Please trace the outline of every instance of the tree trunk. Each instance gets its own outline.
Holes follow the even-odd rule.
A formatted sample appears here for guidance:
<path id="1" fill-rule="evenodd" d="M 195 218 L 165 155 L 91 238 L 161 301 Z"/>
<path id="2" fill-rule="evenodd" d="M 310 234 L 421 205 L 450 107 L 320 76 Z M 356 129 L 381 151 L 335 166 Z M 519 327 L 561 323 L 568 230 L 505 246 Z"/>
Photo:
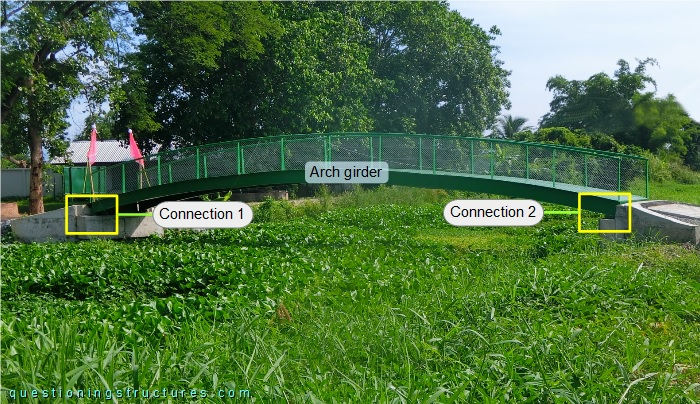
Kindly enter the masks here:
<path id="1" fill-rule="evenodd" d="M 30 146 L 30 179 L 29 202 L 29 214 L 35 214 L 44 213 L 43 194 L 43 158 L 41 128 L 32 100 L 30 95 L 29 100 L 29 123 L 28 127 Z"/>

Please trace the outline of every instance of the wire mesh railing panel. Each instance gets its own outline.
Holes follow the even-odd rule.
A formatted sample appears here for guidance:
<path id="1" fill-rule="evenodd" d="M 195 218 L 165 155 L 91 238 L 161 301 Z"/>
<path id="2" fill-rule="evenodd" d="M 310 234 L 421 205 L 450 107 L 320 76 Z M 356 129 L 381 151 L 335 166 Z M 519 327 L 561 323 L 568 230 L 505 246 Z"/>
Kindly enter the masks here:
<path id="1" fill-rule="evenodd" d="M 169 183 L 191 180 L 200 178 L 202 176 L 197 174 L 198 168 L 197 160 L 196 156 L 190 155 L 183 155 L 167 163 L 167 170 Z"/>
<path id="2" fill-rule="evenodd" d="M 142 173 L 142 177 L 141 181 L 140 186 L 144 187 L 148 187 L 158 185 L 158 179 L 159 169 L 156 158 L 151 160 L 147 159 L 144 161 L 144 169 Z"/>
<path id="3" fill-rule="evenodd" d="M 125 192 L 128 192 L 144 188 L 147 184 L 142 173 L 140 165 L 135 162 L 124 163 L 124 171 L 123 175 Z"/>
<path id="4" fill-rule="evenodd" d="M 203 159 L 203 163 L 205 168 L 204 177 L 218 177 L 238 174 L 238 154 L 236 148 L 229 148 L 225 149 L 220 149 L 202 152 L 200 152 Z"/>
<path id="5" fill-rule="evenodd" d="M 322 137 L 315 137 L 317 138 L 297 139 L 293 139 L 285 140 L 284 146 L 285 152 L 285 168 L 289 170 L 303 170 L 307 161 L 324 161 L 324 155 L 325 139 Z"/>
<path id="6" fill-rule="evenodd" d="M 381 136 L 381 160 L 387 163 L 390 168 L 399 169 L 419 169 L 419 146 L 417 136 Z"/>
<path id="7" fill-rule="evenodd" d="M 521 178 L 526 178 L 526 148 L 524 145 L 498 142 L 493 144 L 494 170 L 494 175 Z"/>
<path id="8" fill-rule="evenodd" d="M 253 173 L 277 171 L 281 170 L 281 145 L 279 141 L 276 142 L 268 142 L 242 146 L 241 149 L 243 169 L 243 173 Z"/>
<path id="9" fill-rule="evenodd" d="M 105 193 L 121 193 L 122 189 L 121 184 L 122 184 L 121 171 L 121 164 L 109 166 L 103 168 L 105 181 Z"/>
<path id="10" fill-rule="evenodd" d="M 618 170 L 618 159 L 616 158 L 604 156 L 589 156 L 587 159 L 586 169 L 587 187 L 614 191 L 618 191 L 618 178 L 617 174 Z"/>
<path id="11" fill-rule="evenodd" d="M 371 137 L 366 137 L 354 136 L 350 137 L 338 136 L 332 136 L 330 139 L 330 143 L 331 157 L 332 161 L 369 161 L 373 159 L 373 152 L 371 148 Z"/>
<path id="12" fill-rule="evenodd" d="M 622 159 L 620 164 L 621 172 L 620 179 L 622 191 L 628 191 L 635 195 L 643 196 L 648 198 L 647 165 L 645 160 L 635 159 L 631 159 Z"/>
<path id="13" fill-rule="evenodd" d="M 553 149 L 540 146 L 534 146 L 530 145 L 528 148 L 528 167 L 529 179 L 548 181 L 552 181 L 552 165 Z"/>
<path id="14" fill-rule="evenodd" d="M 469 140 L 461 139 L 457 137 L 451 138 L 442 138 L 436 139 L 434 143 L 435 149 L 434 155 L 436 171 L 450 172 L 455 173 L 470 173 L 470 162 L 471 144 Z"/>
<path id="15" fill-rule="evenodd" d="M 470 163 L 473 168 L 473 173 L 476 175 L 490 175 L 492 163 L 491 158 L 493 152 L 492 149 L 492 142 L 485 140 L 473 140 L 473 150 L 470 156 Z"/>
<path id="16" fill-rule="evenodd" d="M 554 178 L 556 183 L 562 183 L 583 186 L 585 186 L 584 169 L 584 165 L 586 162 L 586 158 L 584 154 L 577 152 L 562 150 L 557 150 L 555 157 L 555 161 L 554 165 L 555 169 L 555 174 Z"/>

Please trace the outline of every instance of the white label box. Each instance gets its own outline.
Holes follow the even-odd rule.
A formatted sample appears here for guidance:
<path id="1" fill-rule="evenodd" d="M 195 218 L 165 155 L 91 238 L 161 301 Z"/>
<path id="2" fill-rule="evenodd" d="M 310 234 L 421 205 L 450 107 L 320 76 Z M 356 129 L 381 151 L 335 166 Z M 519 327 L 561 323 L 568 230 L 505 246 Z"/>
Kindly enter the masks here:
<path id="1" fill-rule="evenodd" d="M 455 200 L 448 203 L 445 207 L 443 213 L 445 220 L 449 223 L 455 226 L 534 226 L 542 220 L 544 213 L 542 206 L 537 202 L 533 200 Z"/>
<path id="2" fill-rule="evenodd" d="M 389 178 L 389 170 L 388 163 L 375 161 L 339 161 L 333 162 L 313 161 L 305 163 L 305 179 L 307 183 L 318 184 L 354 184 L 358 183 L 371 184 L 378 184 L 387 183 Z"/>
<path id="3" fill-rule="evenodd" d="M 242 202 L 188 201 L 174 201 L 170 202 L 163 202 L 156 206 L 153 212 L 153 218 L 156 224 L 165 228 L 241 228 L 250 224 L 253 218 L 253 212 L 249 205 Z"/>

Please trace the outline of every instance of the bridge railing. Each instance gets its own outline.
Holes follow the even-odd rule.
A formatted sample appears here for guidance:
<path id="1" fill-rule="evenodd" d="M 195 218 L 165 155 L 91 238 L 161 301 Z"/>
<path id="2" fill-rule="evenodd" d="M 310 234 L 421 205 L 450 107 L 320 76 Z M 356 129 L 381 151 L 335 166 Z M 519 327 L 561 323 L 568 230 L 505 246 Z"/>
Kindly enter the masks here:
<path id="1" fill-rule="evenodd" d="M 386 161 L 392 170 L 403 170 L 448 175 L 470 175 L 497 179 L 514 178 L 524 182 L 544 184 L 556 188 L 570 186 L 613 191 L 628 191 L 640 196 L 648 197 L 648 161 L 642 157 L 617 153 L 550 144 L 545 144 L 496 139 L 433 135 L 378 133 L 332 133 L 324 134 L 286 135 L 238 140 L 171 150 L 144 157 L 144 169 L 133 160 L 94 170 L 94 175 L 100 178 L 99 193 L 124 193 L 149 187 L 197 179 L 274 171 L 303 170 L 306 161 Z"/>

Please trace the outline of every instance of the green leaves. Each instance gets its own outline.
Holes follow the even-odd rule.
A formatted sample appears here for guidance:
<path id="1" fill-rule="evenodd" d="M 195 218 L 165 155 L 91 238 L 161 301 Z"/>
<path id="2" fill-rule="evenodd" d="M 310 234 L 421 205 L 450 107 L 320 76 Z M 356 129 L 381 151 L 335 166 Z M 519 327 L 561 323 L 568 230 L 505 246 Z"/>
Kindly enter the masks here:
<path id="1" fill-rule="evenodd" d="M 489 33 L 449 9 L 446 3 L 231 3 L 140 3 L 130 6 L 136 16 L 139 32 L 146 37 L 138 52 L 129 58 L 125 92 L 132 95 L 121 104 L 117 127 L 141 127 L 140 133 L 158 143 L 179 145 L 212 142 L 267 134 L 348 131 L 428 132 L 437 133 L 479 134 L 492 123 L 501 107 L 507 104 L 507 72 L 501 68 L 497 48 L 491 44 L 497 31 Z"/>
<path id="2" fill-rule="evenodd" d="M 694 136 L 694 127 L 687 113 L 672 95 L 662 98 L 654 97 L 654 92 L 644 90 L 650 85 L 656 86 L 655 80 L 645 72 L 648 66 L 657 64 L 654 59 L 645 59 L 632 71 L 628 63 L 623 60 L 618 61 L 618 68 L 612 78 L 604 73 L 598 73 L 583 81 L 568 80 L 561 76 L 551 77 L 547 83 L 547 88 L 555 94 L 550 105 L 551 111 L 542 118 L 541 125 L 545 127 L 565 127 L 572 130 L 578 129 L 590 132 L 599 132 L 613 135 L 619 143 L 638 146 L 654 151 L 665 149 L 682 156 L 687 154 L 689 144 L 694 153 L 694 146 L 691 142 Z M 692 161 L 692 154 L 688 161 Z"/>
<path id="3" fill-rule="evenodd" d="M 626 399 L 680 402 L 697 397 L 698 330 L 700 257 L 683 246 L 650 242 L 604 243 L 596 236 L 578 235 L 572 218 L 548 218 L 534 228 L 456 228 L 445 224 L 439 202 L 415 207 L 416 200 L 432 200 L 407 192 L 401 205 L 366 206 L 330 210 L 313 217 L 291 215 L 282 220 L 258 221 L 241 230 L 167 232 L 164 236 L 129 242 L 105 241 L 53 244 L 2 244 L 3 309 L 2 316 L 3 388 L 160 389 L 247 389 L 259 401 L 302 400 L 314 397 L 325 402 L 388 401 L 402 397 L 408 401 L 617 401 L 629 385 Z M 280 301 L 287 307 L 293 321 L 281 323 L 273 320 Z M 386 191 L 368 192 L 367 199 L 378 200 Z"/>

